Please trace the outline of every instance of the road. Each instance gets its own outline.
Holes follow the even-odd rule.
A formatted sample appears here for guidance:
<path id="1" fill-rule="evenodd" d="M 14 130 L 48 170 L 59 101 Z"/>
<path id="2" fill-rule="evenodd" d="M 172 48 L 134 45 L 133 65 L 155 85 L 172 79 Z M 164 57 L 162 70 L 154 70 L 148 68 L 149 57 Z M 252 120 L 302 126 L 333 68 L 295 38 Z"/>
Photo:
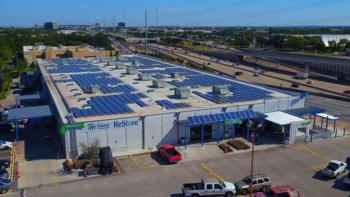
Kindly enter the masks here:
<path id="1" fill-rule="evenodd" d="M 135 197 L 139 196 L 146 197 L 176 197 L 181 196 L 181 190 L 182 184 L 186 182 L 197 181 L 200 179 L 218 176 L 222 177 L 228 181 L 234 182 L 239 180 L 250 173 L 250 153 L 239 154 L 226 156 L 219 156 L 215 158 L 181 163 L 174 165 L 159 165 L 148 168 L 133 168 L 129 169 L 123 165 L 124 171 L 120 176 L 110 176 L 85 179 L 86 180 L 32 188 L 28 188 L 29 196 L 53 197 L 70 196 L 84 197 L 87 196 L 104 196 Z M 330 196 L 345 197 L 349 195 L 350 188 L 345 188 L 342 184 L 343 174 L 336 180 L 325 180 L 316 173 L 331 159 L 343 160 L 349 153 L 350 137 L 343 137 L 345 138 L 322 139 L 309 144 L 303 144 L 293 145 L 286 148 L 281 147 L 260 151 L 256 153 L 256 164 L 255 173 L 264 173 L 272 178 L 273 185 L 283 185 L 288 184 L 297 187 L 300 191 L 303 197 L 332 197 Z"/>
<path id="2" fill-rule="evenodd" d="M 175 49 L 174 47 L 166 47 L 159 45 L 160 49 L 169 53 L 174 54 L 182 58 L 199 63 L 222 73 L 232 76 L 238 71 L 243 72 L 244 75 L 238 77 L 238 79 L 264 85 L 293 89 L 299 91 L 307 91 L 315 94 L 349 99 L 349 96 L 343 94 L 343 91 L 348 89 L 349 86 L 338 84 L 331 83 L 319 80 L 313 80 L 313 84 L 307 84 L 307 80 L 300 80 L 294 79 L 294 75 L 287 74 L 270 71 L 255 77 L 253 75 L 256 71 L 253 67 L 241 64 L 234 67 L 232 62 L 216 59 L 218 60 L 214 60 L 207 56 L 191 52 L 186 51 L 180 48 Z M 293 83 L 297 83 L 301 87 L 297 88 L 292 88 L 291 85 Z M 152 44 L 150 47 L 154 47 Z"/>

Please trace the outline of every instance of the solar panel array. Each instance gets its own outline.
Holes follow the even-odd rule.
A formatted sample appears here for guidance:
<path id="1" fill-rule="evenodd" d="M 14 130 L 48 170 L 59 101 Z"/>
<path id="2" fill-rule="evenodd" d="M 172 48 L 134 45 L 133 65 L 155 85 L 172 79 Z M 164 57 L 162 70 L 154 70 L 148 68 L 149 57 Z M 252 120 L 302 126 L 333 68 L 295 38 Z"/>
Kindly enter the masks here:
<path id="1" fill-rule="evenodd" d="M 192 92 L 194 93 L 201 97 L 218 104 L 228 103 L 241 102 L 259 100 L 272 98 L 271 93 L 270 91 L 265 90 L 253 87 L 246 85 L 237 84 L 234 86 L 229 86 L 229 89 L 232 94 L 233 92 L 233 95 L 229 95 L 227 96 L 223 95 L 219 95 L 213 92 L 203 93 L 196 91 Z"/>
<path id="2" fill-rule="evenodd" d="M 95 66 L 91 64 L 69 64 L 67 65 L 60 65 L 47 67 L 48 72 L 51 73 L 73 73 L 90 72 L 98 72 L 102 70 L 97 66 Z"/>
<path id="3" fill-rule="evenodd" d="M 108 88 L 108 85 L 117 85 L 124 82 L 122 82 L 122 81 L 115 77 L 114 77 L 108 73 L 85 73 L 87 74 L 83 74 L 71 75 L 72 79 L 80 86 L 83 91 L 83 92 L 87 93 L 91 92 L 91 88 L 93 85 L 97 85 L 100 87 L 98 88 L 103 88 L 107 91 L 111 91 L 112 90 Z"/>
<path id="4" fill-rule="evenodd" d="M 72 108 L 71 110 L 75 117 L 77 118 L 82 117 L 86 117 L 104 115 L 121 114 L 130 113 L 134 111 L 126 104 L 134 103 L 138 104 L 141 108 L 147 106 L 144 102 L 139 99 L 146 98 L 146 95 L 145 95 L 141 93 L 135 93 L 133 94 L 125 94 L 105 96 L 90 97 L 92 98 L 88 102 L 89 107 L 85 109 Z"/>
<path id="5" fill-rule="evenodd" d="M 202 75 L 204 74 L 200 75 L 187 76 L 187 79 L 186 79 L 182 81 L 174 80 L 168 83 L 170 83 L 178 87 L 184 87 L 201 86 L 206 87 L 218 85 L 230 85 L 235 83 L 229 80 L 217 77 L 210 75 Z"/>
<path id="6" fill-rule="evenodd" d="M 151 74 L 162 74 L 171 75 L 171 73 L 178 73 L 182 75 L 189 76 L 200 75 L 200 73 L 195 71 L 183 68 L 167 68 L 165 69 L 159 69 L 145 70 L 141 70 L 139 71 L 144 73 Z"/>
<path id="7" fill-rule="evenodd" d="M 186 103 L 172 103 L 171 101 L 167 100 L 157 100 L 156 103 L 161 106 L 165 108 L 166 109 L 174 109 L 185 108 L 190 107 L 190 105 Z"/>
<path id="8" fill-rule="evenodd" d="M 167 78 L 167 76 L 163 74 L 158 74 L 160 73 L 156 74 L 152 74 L 151 76 L 154 78 L 159 79 L 163 79 Z"/>
<path id="9" fill-rule="evenodd" d="M 167 63 L 161 62 L 155 60 L 144 58 L 146 57 L 138 56 L 134 56 L 130 57 L 127 57 L 127 60 L 125 61 L 137 61 L 142 64 L 151 66 L 152 64 L 154 67 L 169 68 L 174 67 L 176 66 Z"/>
<path id="10" fill-rule="evenodd" d="M 205 115 L 193 116 L 187 118 L 189 126 L 190 125 L 191 126 L 209 124 L 218 122 L 231 121 L 241 120 L 250 119 L 256 117 L 256 113 L 252 110 L 246 110 L 242 111 L 233 112 L 221 113 Z"/>
<path id="11" fill-rule="evenodd" d="M 115 86 L 111 86 L 103 85 L 98 88 L 102 91 L 102 92 L 106 94 L 111 93 L 125 93 L 137 91 L 135 88 L 127 84 L 123 84 L 121 85 Z"/>

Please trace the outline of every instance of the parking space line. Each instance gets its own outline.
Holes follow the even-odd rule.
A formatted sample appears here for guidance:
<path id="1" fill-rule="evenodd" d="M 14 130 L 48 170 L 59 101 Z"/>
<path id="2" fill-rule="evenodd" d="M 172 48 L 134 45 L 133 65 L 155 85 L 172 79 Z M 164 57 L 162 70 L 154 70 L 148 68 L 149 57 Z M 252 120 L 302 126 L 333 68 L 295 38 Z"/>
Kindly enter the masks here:
<path id="1" fill-rule="evenodd" d="M 215 170 L 213 170 L 206 165 L 202 163 L 199 164 L 201 168 L 205 170 L 208 174 L 217 179 L 221 181 L 224 181 L 224 178 L 215 172 L 213 171 Z"/>
<path id="2" fill-rule="evenodd" d="M 296 144 L 292 147 L 294 147 L 298 149 L 306 152 L 324 161 L 329 162 L 330 160 L 329 158 L 309 148 L 302 144 Z"/>
<path id="3" fill-rule="evenodd" d="M 311 166 L 310 167 L 313 171 L 317 172 L 321 170 L 322 168 L 323 170 L 323 167 L 327 164 L 325 163 L 321 163 L 323 164 L 319 164 Z"/>
<path id="4" fill-rule="evenodd" d="M 57 167 L 57 164 L 55 160 L 51 160 L 50 163 L 52 175 L 52 177 L 56 186 L 57 184 L 58 186 L 59 178 L 56 171 Z"/>
<path id="5" fill-rule="evenodd" d="M 138 166 L 139 165 L 137 161 L 132 155 L 128 155 L 131 160 Z"/>
<path id="6" fill-rule="evenodd" d="M 27 163 L 26 159 L 24 159 L 23 174 L 24 178 L 23 176 L 24 185 L 24 189 L 26 190 L 28 186 L 27 171 Z"/>

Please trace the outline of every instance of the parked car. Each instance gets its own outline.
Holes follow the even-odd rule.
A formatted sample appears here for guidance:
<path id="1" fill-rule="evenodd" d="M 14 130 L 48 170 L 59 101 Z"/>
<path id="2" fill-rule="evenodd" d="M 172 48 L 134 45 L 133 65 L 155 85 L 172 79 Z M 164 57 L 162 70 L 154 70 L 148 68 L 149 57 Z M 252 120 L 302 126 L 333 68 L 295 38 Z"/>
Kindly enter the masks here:
<path id="1" fill-rule="evenodd" d="M 0 169 L 5 169 L 9 167 L 10 165 L 10 161 L 5 159 L 0 159 Z"/>
<path id="2" fill-rule="evenodd" d="M 14 89 L 18 89 L 20 85 L 19 84 L 18 82 L 14 82 L 11 84 L 11 88 Z"/>
<path id="3" fill-rule="evenodd" d="M 291 186 L 287 185 L 285 186 L 277 186 L 272 188 L 266 192 L 259 192 L 254 195 L 256 197 L 299 197 L 301 196 L 299 192 L 296 188 L 295 188 Z"/>
<path id="4" fill-rule="evenodd" d="M 249 193 L 249 189 L 251 181 L 252 181 L 252 188 L 253 192 L 264 191 L 264 192 L 268 191 L 271 187 L 271 181 L 269 177 L 263 174 L 258 174 L 252 177 L 254 178 L 251 180 L 250 176 L 248 176 L 244 178 L 240 181 L 235 183 L 236 189 L 237 189 L 237 193 L 244 194 L 245 194 Z"/>
<path id="5" fill-rule="evenodd" d="M 8 179 L 4 178 L 0 178 L 0 190 L 1 194 L 3 194 L 8 193 L 6 192 L 10 189 L 11 185 L 11 181 Z"/>
<path id="6" fill-rule="evenodd" d="M 159 155 L 164 158 L 170 163 L 176 163 L 182 160 L 182 155 L 176 150 L 174 145 L 168 144 L 162 144 L 157 147 Z"/>
<path id="7" fill-rule="evenodd" d="M 12 149 L 13 145 L 12 146 L 12 142 L 11 142 L 0 140 L 0 150 Z"/>
<path id="8" fill-rule="evenodd" d="M 350 171 L 348 174 L 344 179 L 343 183 L 348 187 L 350 187 Z"/>
<path id="9" fill-rule="evenodd" d="M 344 162 L 336 160 L 333 160 L 328 163 L 328 164 L 321 172 L 322 175 L 328 178 L 336 178 L 337 176 L 338 175 L 345 172 L 346 170 L 347 164 Z"/>
<path id="10" fill-rule="evenodd" d="M 346 90 L 342 93 L 347 94 L 349 94 L 350 96 L 350 90 Z"/>
<path id="11" fill-rule="evenodd" d="M 350 157 L 349 155 L 346 159 L 347 166 L 350 166 Z"/>
<path id="12" fill-rule="evenodd" d="M 299 88 L 299 84 L 295 83 L 293 83 L 292 82 L 291 87 L 298 88 Z"/>
<path id="13" fill-rule="evenodd" d="M 243 75 L 243 72 L 238 71 L 236 72 L 235 73 L 236 76 L 240 76 Z"/>
<path id="14" fill-rule="evenodd" d="M 187 197 L 211 196 L 220 196 L 231 197 L 236 194 L 236 189 L 234 184 L 229 182 L 221 181 L 214 179 L 210 179 L 208 180 L 202 180 L 201 182 L 197 183 L 187 183 L 183 184 L 183 188 L 182 191 L 184 196 Z"/>
<path id="15" fill-rule="evenodd" d="M 9 174 L 7 170 L 5 169 L 0 169 L 0 178 L 4 178 L 8 179 L 9 178 Z"/>
<path id="16" fill-rule="evenodd" d="M 308 79 L 307 84 L 310 84 L 308 85 L 315 83 L 311 80 L 309 80 Z"/>
<path id="17" fill-rule="evenodd" d="M 0 123 L 0 133 L 4 133 L 14 131 L 14 125 L 10 123 Z"/>

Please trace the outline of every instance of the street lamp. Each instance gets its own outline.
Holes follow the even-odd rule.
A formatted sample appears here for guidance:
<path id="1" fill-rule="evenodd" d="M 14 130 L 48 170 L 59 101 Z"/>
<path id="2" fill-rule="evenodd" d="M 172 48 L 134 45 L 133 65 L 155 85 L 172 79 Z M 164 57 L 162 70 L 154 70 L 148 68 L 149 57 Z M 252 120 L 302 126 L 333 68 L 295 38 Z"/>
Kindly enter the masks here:
<path id="1" fill-rule="evenodd" d="M 253 197 L 252 183 L 253 183 L 254 166 L 254 154 L 255 142 L 256 134 L 256 130 L 261 128 L 262 126 L 262 125 L 260 122 L 259 124 L 255 126 L 253 125 L 249 124 L 252 126 L 253 126 L 252 131 L 252 144 L 251 161 L 251 167 L 250 178 L 250 182 L 249 189 L 250 197 Z"/>

